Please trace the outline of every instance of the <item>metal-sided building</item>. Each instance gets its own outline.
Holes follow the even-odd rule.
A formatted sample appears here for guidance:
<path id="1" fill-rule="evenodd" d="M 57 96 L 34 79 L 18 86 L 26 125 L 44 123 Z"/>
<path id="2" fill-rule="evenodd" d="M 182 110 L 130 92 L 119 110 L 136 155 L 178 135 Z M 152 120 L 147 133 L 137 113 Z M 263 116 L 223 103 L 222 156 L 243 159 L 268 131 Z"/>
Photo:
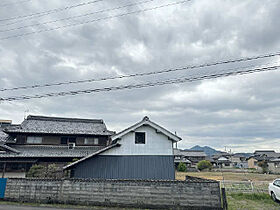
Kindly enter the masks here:
<path id="1" fill-rule="evenodd" d="M 71 177 L 76 178 L 114 179 L 142 179 L 165 180 L 175 180 L 175 173 L 173 147 L 173 143 L 180 141 L 181 138 L 155 123 L 150 121 L 148 117 L 144 117 L 143 120 L 113 136 L 112 139 L 113 143 L 109 146 L 75 162 L 65 167 L 64 170 L 71 170 Z"/>

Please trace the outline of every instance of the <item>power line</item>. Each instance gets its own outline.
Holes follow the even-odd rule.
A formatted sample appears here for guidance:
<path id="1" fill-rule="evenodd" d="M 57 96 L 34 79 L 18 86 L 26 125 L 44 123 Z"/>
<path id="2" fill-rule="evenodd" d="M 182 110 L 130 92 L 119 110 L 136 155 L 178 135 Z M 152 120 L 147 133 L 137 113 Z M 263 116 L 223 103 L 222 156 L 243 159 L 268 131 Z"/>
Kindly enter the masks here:
<path id="1" fill-rule="evenodd" d="M 43 16 L 46 15 L 63 11 L 75 8 L 92 4 L 102 1 L 104 0 L 93 0 L 95 1 L 91 1 L 80 3 L 75 5 L 71 5 L 66 7 L 53 9 L 41 12 L 34 13 L 26 15 L 24 15 L 13 17 L 8 18 L 0 19 L 0 22 L 8 21 L 13 20 L 25 18 L 32 17 L 32 19 L 35 15 L 37 17 L 39 15 Z"/>
<path id="2" fill-rule="evenodd" d="M 163 5 L 145 9 L 119 14 L 96 19 L 86 21 L 72 24 L 69 24 L 53 28 L 46 29 L 30 32 L 25 33 L 21 34 L 14 35 L 1 38 L 0 39 L 1 40 L 6 40 L 8 39 L 22 37 L 34 34 L 38 34 L 40 33 L 52 31 L 65 28 L 78 26 L 91 23 L 100 21 L 105 20 L 121 17 L 128 15 L 140 13 L 158 9 L 170 6 L 172 6 L 185 3 L 192 0 L 183 0 L 185 1 L 174 2 L 176 3 L 171 3 Z"/>
<path id="3" fill-rule="evenodd" d="M 133 84 L 121 86 L 116 86 L 100 88 L 82 90 L 72 91 L 59 92 L 43 94 L 31 95 L 26 95 L 3 98 L 0 98 L 0 102 L 3 101 L 11 101 L 24 100 L 52 97 L 76 95 L 85 94 L 114 91 L 118 90 L 131 89 L 137 89 L 149 87 L 159 86 L 171 84 L 177 84 L 181 83 L 198 81 L 211 79 L 215 78 L 231 76 L 235 75 L 239 75 L 252 74 L 250 73 L 269 71 L 276 70 L 280 68 L 280 64 L 275 66 L 271 66 L 259 68 L 255 68 L 246 70 L 241 70 L 233 72 L 227 72 L 216 74 L 205 75 L 192 77 L 187 77 L 171 79 L 154 82 L 143 83 L 137 84 Z"/>
<path id="4" fill-rule="evenodd" d="M 206 67 L 210 67 L 225 64 L 250 61 L 266 58 L 270 58 L 272 57 L 279 56 L 280 52 L 275 52 L 273 53 L 265 54 L 249 57 L 238 58 L 236 59 L 223 60 L 215 62 L 195 65 L 186 66 L 178 68 L 168 69 L 163 70 L 159 71 L 143 72 L 126 75 L 122 75 L 110 77 L 98 78 L 99 79 L 94 78 L 83 80 L 68 81 L 53 83 L 37 84 L 28 86 L 24 86 L 0 89 L 0 92 L 9 91 L 19 90 L 24 89 L 29 89 L 46 87 L 57 86 L 73 84 L 84 83 L 102 81 L 118 79 L 142 76 L 146 76 L 160 74 L 186 70 L 203 68 Z"/>
<path id="5" fill-rule="evenodd" d="M 105 9 L 89 13 L 88 13 L 81 15 L 73 16 L 56 20 L 43 22 L 44 23 L 39 23 L 22 26 L 19 27 L 2 30 L 0 30 L 1 33 L 6 32 L 23 29 L 26 28 L 43 25 L 54 23 L 61 21 L 70 20 L 72 19 L 84 17 L 96 14 L 112 11 L 121 9 L 133 6 L 135 6 L 148 3 L 156 0 L 149 0 L 147 1 L 143 1 L 135 3 L 128 4 L 126 5 L 120 6 L 113 8 Z"/>
<path id="6" fill-rule="evenodd" d="M 13 6 L 13 5 L 26 3 L 31 1 L 33 0 L 24 0 L 20 1 L 17 1 L 12 3 L 8 3 L 0 4 L 0 8 L 1 7 Z"/>

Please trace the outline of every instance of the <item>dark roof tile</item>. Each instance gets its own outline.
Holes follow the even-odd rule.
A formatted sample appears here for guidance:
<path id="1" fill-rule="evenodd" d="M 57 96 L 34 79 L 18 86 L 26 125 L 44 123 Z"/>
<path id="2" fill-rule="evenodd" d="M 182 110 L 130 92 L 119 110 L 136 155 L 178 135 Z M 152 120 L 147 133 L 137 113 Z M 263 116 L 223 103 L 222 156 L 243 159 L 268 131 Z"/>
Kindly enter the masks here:
<path id="1" fill-rule="evenodd" d="M 79 158 L 84 157 L 97 151 L 105 147 L 100 146 L 77 146 L 72 149 L 69 149 L 68 146 L 64 146 L 44 145 L 14 145 L 10 147 L 19 152 L 17 153 L 12 152 L 0 153 L 0 158 L 21 157 L 26 157 L 30 158 L 32 157 L 36 158 L 45 157 L 68 157 Z"/>
<path id="2" fill-rule="evenodd" d="M 30 133 L 51 134 L 55 134 L 90 135 L 110 135 L 114 134 L 114 132 L 107 130 L 106 126 L 103 120 L 93 119 L 88 119 L 66 118 L 51 117 L 37 116 L 28 116 L 22 123 L 20 126 L 15 126 L 7 127 L 4 131 L 8 133 Z"/>

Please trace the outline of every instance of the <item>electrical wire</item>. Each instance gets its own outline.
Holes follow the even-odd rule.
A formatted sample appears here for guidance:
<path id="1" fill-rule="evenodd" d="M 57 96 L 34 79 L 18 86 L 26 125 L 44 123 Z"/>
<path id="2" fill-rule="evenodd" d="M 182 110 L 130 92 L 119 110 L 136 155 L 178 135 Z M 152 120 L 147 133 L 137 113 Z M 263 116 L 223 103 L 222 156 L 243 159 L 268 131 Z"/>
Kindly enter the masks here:
<path id="1" fill-rule="evenodd" d="M 193 69 L 197 69 L 206 67 L 210 67 L 225 64 L 235 63 L 242 62 L 250 61 L 267 58 L 271 58 L 276 56 L 280 56 L 280 52 L 275 52 L 271 53 L 265 54 L 255 56 L 232 59 L 224 60 L 208 63 L 186 66 L 178 68 L 168 69 L 163 70 L 159 71 L 155 71 L 147 72 L 137 73 L 126 75 L 122 75 L 109 77 L 99 78 L 94 78 L 83 80 L 68 81 L 53 83 L 37 84 L 33 85 L 16 87 L 8 88 L 4 88 L 0 89 L 0 92 L 8 91 L 12 91 L 24 89 L 30 89 L 48 87 L 66 85 L 84 83 L 85 83 L 110 80 L 120 79 L 124 78 L 137 77 L 145 76 L 154 75 L 173 72 L 182 71 Z"/>
<path id="2" fill-rule="evenodd" d="M 125 8 L 139 5 L 149 3 L 156 0 L 150 0 L 146 1 L 143 1 L 135 3 L 128 4 L 126 5 L 120 6 L 113 8 L 105 9 L 89 13 L 88 13 L 81 15 L 73 16 L 65 18 L 55 20 L 51 21 L 48 21 L 40 23 L 33 24 L 22 26 L 19 27 L 2 30 L 0 30 L 0 33 L 8 32 L 11 31 L 18 30 L 31 27 L 44 25 L 54 23 L 61 21 L 70 20 L 77 18 L 85 17 L 88 16 L 101 13 L 117 10 Z"/>
<path id="3" fill-rule="evenodd" d="M 192 0 L 183 0 L 185 1 L 174 2 L 176 3 L 171 3 L 163 5 L 145 9 L 137 10 L 130 12 L 120 14 L 116 15 L 109 16 L 95 19 L 77 23 L 64 25 L 62 26 L 35 31 L 19 34 L 9 36 L 1 38 L 0 39 L 1 41 L 13 38 L 17 38 L 26 36 L 34 34 L 38 34 L 40 33 L 52 31 L 56 30 L 61 29 L 78 26 L 91 23 L 100 21 L 105 20 L 113 19 L 114 18 L 123 17 L 123 16 L 135 14 L 145 12 L 162 8 L 176 5 L 185 3 Z"/>
<path id="4" fill-rule="evenodd" d="M 0 8 L 1 7 L 13 6 L 13 5 L 26 3 L 31 1 L 33 0 L 24 0 L 20 1 L 17 1 L 12 3 L 8 3 L 0 4 Z"/>
<path id="5" fill-rule="evenodd" d="M 103 1 L 105 0 L 93 0 L 95 1 L 90 1 L 77 4 L 68 6 L 66 7 L 53 9 L 41 12 L 32 13 L 27 15 L 24 15 L 13 17 L 8 18 L 0 19 L 0 22 L 8 21 L 13 20 L 25 18 L 31 17 L 33 18 L 34 16 L 38 17 L 38 15 L 42 15 L 42 16 L 46 15 L 63 11 L 75 8 L 92 4 Z"/>
<path id="6" fill-rule="evenodd" d="M 4 98 L 0 98 L 0 102 L 9 101 L 13 101 L 24 100 L 53 97 L 64 96 L 71 96 L 83 94 L 88 94 L 92 93 L 105 92 L 120 90 L 129 89 L 137 89 L 151 87 L 166 85 L 171 84 L 177 84 L 181 83 L 198 81 L 212 79 L 222 77 L 226 77 L 236 75 L 242 75 L 249 74 L 257 72 L 262 72 L 267 71 L 278 70 L 280 67 L 280 65 L 276 65 L 274 66 L 269 66 L 260 68 L 256 68 L 244 70 L 241 69 L 241 70 L 233 72 L 226 72 L 215 74 L 206 75 L 190 77 L 186 77 L 164 80 L 159 80 L 161 81 L 143 83 L 137 84 L 133 84 L 120 86 L 116 86 L 100 88 L 89 89 L 83 90 L 69 91 L 49 93 L 44 94 L 28 95 L 15 96 Z"/>

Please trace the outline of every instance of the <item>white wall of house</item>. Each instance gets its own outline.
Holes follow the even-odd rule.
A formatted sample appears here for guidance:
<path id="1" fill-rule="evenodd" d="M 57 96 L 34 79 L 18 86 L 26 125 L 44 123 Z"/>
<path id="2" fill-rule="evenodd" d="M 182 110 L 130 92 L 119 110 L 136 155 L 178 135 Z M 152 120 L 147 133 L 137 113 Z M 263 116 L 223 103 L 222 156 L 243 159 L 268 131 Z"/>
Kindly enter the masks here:
<path id="1" fill-rule="evenodd" d="M 116 147 L 102 153 L 102 155 L 173 155 L 173 141 L 169 140 L 167 136 L 157 132 L 156 131 L 155 129 L 149 126 L 142 126 L 138 128 L 133 132 L 130 132 L 120 138 L 122 139 L 118 141 L 121 145 L 120 147 Z M 135 144 L 135 132 L 145 132 L 145 135 L 146 139 L 145 144 Z"/>

